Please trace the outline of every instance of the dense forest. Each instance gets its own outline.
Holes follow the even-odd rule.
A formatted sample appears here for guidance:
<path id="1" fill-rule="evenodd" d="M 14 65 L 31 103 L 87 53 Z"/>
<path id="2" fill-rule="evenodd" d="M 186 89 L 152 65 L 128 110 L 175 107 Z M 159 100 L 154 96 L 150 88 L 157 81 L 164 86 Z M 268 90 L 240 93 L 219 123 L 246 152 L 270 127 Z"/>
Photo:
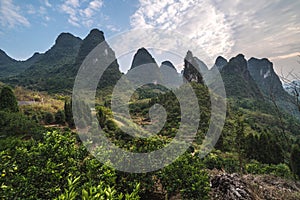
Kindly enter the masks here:
<path id="1" fill-rule="evenodd" d="M 159 67 L 155 60 L 144 47 L 136 51 L 130 70 L 134 71 L 138 65 L 150 63 L 149 72 L 144 72 L 153 83 L 145 85 L 134 91 L 127 105 L 132 121 L 121 115 L 116 117 L 111 109 L 113 87 L 123 74 L 119 70 L 119 65 L 115 57 L 99 82 L 93 109 L 88 102 L 72 98 L 72 90 L 77 72 L 86 56 L 100 43 L 105 43 L 103 63 L 115 56 L 114 52 L 105 41 L 103 32 L 93 29 L 84 40 L 70 34 L 62 33 L 57 39 L 54 46 L 44 54 L 35 54 L 33 58 L 21 63 L 6 58 L 7 64 L 1 61 L 0 104 L 0 199 L 161 199 L 300 199 L 300 112 L 298 108 L 299 97 L 285 91 L 269 60 L 252 58 L 247 61 L 242 54 L 228 60 L 219 56 L 211 70 L 206 65 L 202 71 L 203 63 L 188 50 L 183 61 L 183 73 L 178 73 L 171 62 L 166 61 Z M 181 102 L 188 107 L 187 112 L 193 113 L 194 107 L 199 107 L 200 113 L 198 127 L 188 149 L 173 162 L 163 168 L 154 171 L 142 173 L 131 173 L 118 170 L 108 163 L 102 163 L 93 155 L 98 151 L 103 153 L 99 156 L 106 157 L 101 148 L 97 126 L 101 127 L 105 135 L 113 144 L 126 151 L 137 153 L 145 153 L 162 149 L 171 144 L 182 124 Z M 216 94 L 211 94 L 210 88 L 207 84 L 214 86 L 214 82 L 206 83 L 207 77 L 213 79 L 211 72 L 214 68 L 221 72 L 226 91 L 226 118 L 216 145 L 205 157 L 201 156 L 203 149 L 208 148 L 205 137 L 210 126 L 212 111 L 212 98 L 221 102 L 221 97 Z M 164 107 L 166 114 L 166 122 L 158 133 L 150 137 L 133 137 L 123 130 L 134 129 L 142 135 L 146 134 L 140 128 L 156 122 L 151 121 L 151 108 L 158 104 Z M 196 106 L 187 98 L 182 101 L 175 94 L 185 95 L 190 86 L 197 99 Z M 72 107 L 78 105 L 84 109 L 74 115 Z M 132 76 L 126 76 L 129 82 L 138 75 L 139 71 L 135 71 Z M 80 129 L 88 130 L 84 138 L 77 133 Z M 191 128 L 186 122 L 183 130 L 188 133 Z M 166 88 L 159 83 L 169 83 L 170 88 Z M 91 153 L 88 147 L 92 147 L 95 152 Z M 92 116 L 98 120 L 91 123 Z M 6 56 L 3 52 L 0 59 Z M 138 166 L 140 163 L 130 163 Z"/>

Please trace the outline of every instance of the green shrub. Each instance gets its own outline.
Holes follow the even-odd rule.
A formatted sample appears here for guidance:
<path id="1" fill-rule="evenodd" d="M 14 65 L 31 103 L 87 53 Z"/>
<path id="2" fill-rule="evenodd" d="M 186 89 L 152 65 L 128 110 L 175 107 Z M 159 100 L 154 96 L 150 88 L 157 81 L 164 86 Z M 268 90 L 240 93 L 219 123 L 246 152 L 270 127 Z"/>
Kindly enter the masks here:
<path id="1" fill-rule="evenodd" d="M 47 112 L 46 114 L 45 112 L 44 119 L 45 124 L 50 124 L 54 123 L 54 117 L 52 113 Z"/>
<path id="2" fill-rule="evenodd" d="M 183 199 L 209 199 L 208 196 L 210 189 L 209 183 L 210 183 L 208 174 L 204 170 L 204 166 L 201 161 L 198 157 L 193 157 L 187 154 L 180 158 L 170 165 L 163 169 L 160 176 L 162 184 L 164 188 L 167 192 L 169 196 L 171 195 L 175 195 L 178 193 L 182 194 Z"/>
<path id="3" fill-rule="evenodd" d="M 256 174 L 270 174 L 284 178 L 288 178 L 289 179 L 293 177 L 293 175 L 289 167 L 285 164 L 280 164 L 276 165 L 272 164 L 271 165 L 267 164 L 263 164 L 256 161 L 252 161 L 251 163 L 246 164 L 246 171 L 247 173 Z"/>
<path id="4" fill-rule="evenodd" d="M 12 113 L 1 111 L 0 112 L 0 135 L 5 136 L 25 135 L 27 135 L 36 136 L 40 134 L 43 129 L 43 128 L 34 121 L 27 118 L 27 117 L 20 113 Z"/>
<path id="5" fill-rule="evenodd" d="M 222 156 L 220 151 L 215 151 L 215 152 L 208 154 L 203 160 L 203 162 L 207 168 L 211 170 L 213 169 L 224 170 L 229 173 L 234 173 L 239 172 L 239 163 L 237 158 L 231 154 L 223 154 Z"/>
<path id="6" fill-rule="evenodd" d="M 65 119 L 65 115 L 63 111 L 61 110 L 59 110 L 55 115 L 55 123 L 59 124 L 64 125 L 66 120 Z"/>

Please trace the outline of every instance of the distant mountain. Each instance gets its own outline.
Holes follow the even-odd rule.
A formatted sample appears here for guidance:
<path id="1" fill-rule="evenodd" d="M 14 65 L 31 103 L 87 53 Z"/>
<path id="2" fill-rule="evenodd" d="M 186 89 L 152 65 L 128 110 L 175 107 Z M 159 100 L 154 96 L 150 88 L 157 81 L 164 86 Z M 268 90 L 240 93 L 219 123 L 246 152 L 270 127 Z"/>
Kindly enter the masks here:
<path id="1" fill-rule="evenodd" d="M 276 97 L 278 99 L 286 99 L 286 97 L 287 93 L 286 93 L 278 76 L 275 72 L 273 67 L 273 63 L 268 60 L 269 59 L 263 58 L 264 59 L 251 58 L 248 62 L 248 69 L 252 77 L 260 89 L 263 93 L 263 94 L 269 98 L 272 96 Z"/>
<path id="2" fill-rule="evenodd" d="M 203 61 L 198 58 L 194 56 L 193 58 L 197 64 L 202 76 L 204 76 L 209 70 L 207 66 Z"/>
<path id="3" fill-rule="evenodd" d="M 228 64 L 228 61 L 224 58 L 222 56 L 218 56 L 215 62 L 215 65 L 212 67 L 217 67 L 217 68 L 220 72 L 222 70 L 224 66 Z"/>
<path id="4" fill-rule="evenodd" d="M 99 55 L 101 60 L 101 64 L 103 67 L 107 67 L 106 71 L 103 74 L 101 79 L 98 84 L 99 88 L 106 88 L 104 87 L 115 85 L 122 75 L 119 69 L 118 61 L 116 60 L 114 51 L 110 47 L 105 40 L 104 33 L 97 29 L 93 29 L 83 40 L 78 53 L 75 60 L 75 63 L 70 65 L 66 66 L 61 75 L 66 74 L 73 80 L 74 79 L 81 65 L 88 54 L 96 47 L 101 43 L 101 49 L 98 49 L 97 52 Z M 113 60 L 113 63 L 107 63 L 109 60 Z M 70 86 L 71 88 L 73 85 L 73 81 Z M 106 62 L 108 66 L 104 66 Z"/>
<path id="5" fill-rule="evenodd" d="M 134 82 L 139 84 L 142 83 L 151 83 L 155 84 L 162 83 L 162 78 L 159 67 L 158 66 L 155 60 L 151 54 L 144 48 L 139 48 L 141 49 L 138 49 L 133 58 L 132 64 L 130 69 L 126 75 L 127 79 Z"/>
<path id="6" fill-rule="evenodd" d="M 27 87 L 31 89 L 44 90 L 49 90 L 53 88 L 62 89 L 59 86 L 60 77 L 55 76 L 62 70 L 64 66 L 74 63 L 76 57 L 78 53 L 82 41 L 80 38 L 76 37 L 69 33 L 61 33 L 57 38 L 54 45 L 47 51 L 42 54 L 35 54 L 30 60 L 31 64 L 26 70 L 15 77 L 7 79 L 7 82 L 17 85 L 21 85 Z"/>
<path id="7" fill-rule="evenodd" d="M 287 83 L 285 83 L 283 85 L 283 87 L 285 90 L 286 91 L 293 96 L 297 93 L 296 92 L 295 90 L 299 91 L 300 94 L 300 80 L 295 80 Z"/>
<path id="8" fill-rule="evenodd" d="M 25 61 L 18 61 L 8 56 L 4 51 L 0 49 L 0 69 L 1 73 L 0 74 L 0 78 L 11 77 L 23 72 L 24 71 L 31 65 L 39 59 L 40 55 L 41 54 L 35 53 L 32 57 Z"/>
<path id="9" fill-rule="evenodd" d="M 102 58 L 113 56 L 114 60 L 110 65 L 104 74 L 104 79 L 99 81 L 102 88 L 114 83 L 121 77 L 121 73 L 119 70 L 119 66 L 115 58 L 115 54 L 106 42 L 102 31 L 94 29 L 83 40 L 68 33 L 63 33 L 59 35 L 54 44 L 45 54 L 36 54 L 29 60 L 33 63 L 25 71 L 14 77 L 4 80 L 5 81 L 17 85 L 21 85 L 31 89 L 50 91 L 51 92 L 71 92 L 76 75 L 84 59 L 99 43 L 104 42 L 103 56 Z M 38 60 L 34 58 L 38 56 Z"/>
<path id="10" fill-rule="evenodd" d="M 160 70 L 162 78 L 163 84 L 171 88 L 175 88 L 179 87 L 183 83 L 182 79 L 181 74 L 179 74 L 173 64 L 169 61 L 165 61 L 161 63 Z"/>
<path id="11" fill-rule="evenodd" d="M 18 61 L 15 60 L 11 58 L 2 50 L 0 50 L 0 68 L 1 72 L 0 74 L 0 78 L 3 77 L 9 76 L 13 75 L 18 72 L 19 65 Z"/>
<path id="12" fill-rule="evenodd" d="M 188 51 L 185 57 L 184 62 L 184 66 L 183 73 L 184 81 L 192 82 L 196 82 L 201 84 L 205 83 L 203 81 L 203 77 L 201 73 L 201 71 L 199 67 L 199 59 L 195 59 L 195 57 L 193 57 L 193 55 L 191 51 Z"/>
<path id="13" fill-rule="evenodd" d="M 235 57 L 230 59 L 228 63 L 222 67 L 221 68 L 221 74 L 225 85 L 226 93 L 228 97 L 248 98 L 257 99 L 263 99 L 263 95 L 250 73 L 247 66 L 248 65 L 247 61 L 242 54 L 240 54 Z M 220 67 L 219 61 L 217 61 L 221 59 L 217 59 L 216 62 L 215 66 L 219 66 Z"/>
<path id="14" fill-rule="evenodd" d="M 11 64 L 17 62 L 17 61 L 9 57 L 4 51 L 0 49 L 0 64 L 1 66 L 7 64 Z"/>

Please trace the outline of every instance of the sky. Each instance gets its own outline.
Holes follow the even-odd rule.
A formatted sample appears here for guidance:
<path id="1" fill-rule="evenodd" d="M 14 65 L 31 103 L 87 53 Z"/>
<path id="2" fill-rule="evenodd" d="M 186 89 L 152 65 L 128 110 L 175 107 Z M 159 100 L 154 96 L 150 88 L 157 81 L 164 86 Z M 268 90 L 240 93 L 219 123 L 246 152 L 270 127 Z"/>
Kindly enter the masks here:
<path id="1" fill-rule="evenodd" d="M 280 75 L 284 75 L 291 71 L 295 73 L 300 73 L 299 57 L 300 53 L 300 0 L 254 0 L 250 1 L 238 0 L 31 0 L 0 0 L 0 49 L 4 50 L 8 55 L 18 60 L 28 59 L 35 52 L 43 53 L 53 45 L 58 35 L 62 32 L 69 32 L 76 36 L 84 38 L 92 28 L 98 28 L 104 32 L 106 38 L 113 38 L 127 31 L 146 28 L 155 28 L 178 33 L 189 39 L 191 44 L 197 47 L 193 55 L 200 57 L 197 48 L 210 56 L 203 58 L 208 66 L 212 65 L 216 57 L 220 55 L 228 59 L 241 53 L 248 59 L 252 57 L 262 58 L 267 57 L 273 62 L 276 72 Z M 124 72 L 127 66 L 130 62 L 129 56 L 120 63 Z M 178 68 L 182 68 L 182 63 L 174 59 L 175 64 Z M 158 35 L 157 41 L 163 40 Z M 159 52 L 157 60 L 161 61 Z M 155 48 L 152 53 L 156 55 Z"/>

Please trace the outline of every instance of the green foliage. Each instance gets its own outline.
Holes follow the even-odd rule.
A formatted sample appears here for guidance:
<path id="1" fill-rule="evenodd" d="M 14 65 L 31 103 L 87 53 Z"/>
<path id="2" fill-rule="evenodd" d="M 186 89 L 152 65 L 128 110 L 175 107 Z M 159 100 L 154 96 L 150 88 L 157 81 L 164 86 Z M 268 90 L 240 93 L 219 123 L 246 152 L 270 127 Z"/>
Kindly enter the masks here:
<path id="1" fill-rule="evenodd" d="M 18 112 L 19 110 L 18 103 L 16 98 L 14 94 L 12 89 L 10 87 L 6 86 L 4 87 L 3 87 L 0 93 L 0 110 L 11 112 Z"/>
<path id="2" fill-rule="evenodd" d="M 98 110 L 97 114 L 97 118 L 99 122 L 99 125 L 102 127 L 104 127 L 106 123 L 107 119 L 107 117 L 109 114 L 106 108 L 101 106 L 97 107 L 97 112 Z"/>
<path id="3" fill-rule="evenodd" d="M 75 127 L 74 118 L 73 120 L 72 105 L 72 101 L 68 100 L 65 100 L 64 110 L 65 116 L 65 120 L 70 128 L 74 128 Z"/>
<path id="4" fill-rule="evenodd" d="M 205 163 L 205 167 L 211 170 L 216 169 L 220 170 L 224 170 L 228 173 L 235 173 L 240 171 L 238 156 L 231 153 L 221 153 L 221 151 L 215 151 L 208 154 L 203 160 L 204 165 Z"/>
<path id="5" fill-rule="evenodd" d="M 46 114 L 45 112 L 44 119 L 45 124 L 51 124 L 55 121 L 54 117 L 52 113 L 47 112 Z"/>
<path id="6" fill-rule="evenodd" d="M 140 199 L 138 195 L 139 189 L 139 184 L 137 184 L 133 192 L 129 194 L 118 193 L 116 189 L 112 188 L 109 186 L 105 186 L 103 182 L 101 182 L 95 186 L 91 186 L 85 189 L 83 188 L 81 192 L 81 195 L 78 191 L 77 193 L 79 186 L 78 187 L 80 177 L 78 177 L 73 180 L 68 178 L 68 187 L 63 194 L 59 195 L 59 197 L 55 199 L 58 200 L 74 200 L 79 198 L 83 200 L 96 200 L 100 199 L 111 200 L 123 200 L 121 199 L 130 200 L 138 200 Z"/>
<path id="7" fill-rule="evenodd" d="M 82 145 L 78 144 L 76 136 L 68 132 L 60 132 L 55 131 L 46 133 L 40 142 L 32 140 L 14 143 L 18 145 L 13 149 L 7 149 L 0 152 L 0 161 L 1 176 L 0 183 L 2 192 L 0 194 L 0 199 L 53 199 L 57 197 L 59 199 L 77 199 L 80 197 L 87 197 L 86 191 L 88 194 L 88 198 L 94 198 L 101 197 L 105 199 L 115 199 L 115 197 L 121 197 L 138 199 L 139 186 L 135 185 L 132 191 L 127 194 L 115 190 L 116 184 L 116 174 L 114 170 L 105 166 L 98 162 L 95 158 L 91 157 Z"/>
<path id="8" fill-rule="evenodd" d="M 296 176 L 300 177 L 300 148 L 298 144 L 296 145 L 294 145 L 291 152 L 291 159 L 290 157 L 291 163 L 291 167 L 295 175 L 298 175 Z"/>
<path id="9" fill-rule="evenodd" d="M 55 123 L 62 125 L 64 125 L 66 121 L 65 116 L 65 115 L 64 111 L 60 110 L 56 112 L 55 115 Z"/>
<path id="10" fill-rule="evenodd" d="M 27 135 L 30 136 L 39 137 L 39 135 L 43 129 L 42 128 L 42 127 L 35 122 L 31 120 L 27 117 L 20 113 L 11 113 L 0 111 L 0 135 L 5 136 L 12 136 L 19 135 L 23 136 Z"/>
<path id="11" fill-rule="evenodd" d="M 277 176 L 284 178 L 291 179 L 293 176 L 293 174 L 290 169 L 286 164 L 280 164 L 276 165 L 272 164 L 271 165 L 267 164 L 263 164 L 256 161 L 252 161 L 252 162 L 246 164 L 246 168 L 245 168 L 247 173 L 256 174 L 269 174 Z"/>
<path id="12" fill-rule="evenodd" d="M 245 151 L 248 158 L 257 160 L 263 163 L 270 164 L 276 164 L 283 163 L 284 161 L 284 153 L 282 148 L 282 144 L 275 135 L 263 132 L 259 137 L 249 134 L 246 138 L 247 143 L 246 144 Z"/>
<path id="13" fill-rule="evenodd" d="M 209 179 L 208 174 L 204 171 L 204 167 L 201 163 L 199 157 L 194 157 L 190 155 L 185 154 L 185 155 L 176 160 L 175 162 L 163 169 L 160 175 L 161 181 L 164 188 L 170 196 L 179 193 L 182 195 L 183 199 L 209 199 L 208 194 L 210 190 L 209 183 Z"/>

